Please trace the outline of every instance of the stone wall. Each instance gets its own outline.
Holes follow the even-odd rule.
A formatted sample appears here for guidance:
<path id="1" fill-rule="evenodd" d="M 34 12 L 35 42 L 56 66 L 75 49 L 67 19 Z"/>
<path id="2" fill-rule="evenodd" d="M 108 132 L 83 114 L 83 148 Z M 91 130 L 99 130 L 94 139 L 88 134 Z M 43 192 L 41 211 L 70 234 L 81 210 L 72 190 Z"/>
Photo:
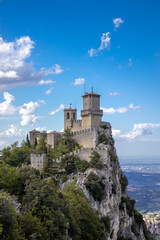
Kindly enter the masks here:
<path id="1" fill-rule="evenodd" d="M 49 132 L 51 133 L 47 133 L 47 145 L 49 145 L 53 147 L 54 147 L 56 141 L 58 141 L 62 136 L 62 134 L 57 132 Z"/>
<path id="2" fill-rule="evenodd" d="M 97 129 L 93 128 L 92 129 L 88 129 L 75 132 L 73 132 L 71 133 L 71 137 L 80 145 L 81 145 L 85 148 L 93 148 L 97 146 L 98 140 L 98 134 Z"/>
<path id="3" fill-rule="evenodd" d="M 34 169 L 42 170 L 43 168 L 46 157 L 46 154 L 31 154 L 30 157 L 31 167 L 36 168 Z"/>

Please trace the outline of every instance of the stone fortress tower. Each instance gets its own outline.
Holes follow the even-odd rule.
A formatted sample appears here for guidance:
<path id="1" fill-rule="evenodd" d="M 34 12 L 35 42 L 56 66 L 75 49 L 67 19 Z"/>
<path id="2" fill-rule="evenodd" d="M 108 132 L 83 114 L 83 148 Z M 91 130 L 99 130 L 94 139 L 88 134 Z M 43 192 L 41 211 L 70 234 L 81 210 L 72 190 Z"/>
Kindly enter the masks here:
<path id="1" fill-rule="evenodd" d="M 71 137 L 84 148 L 93 148 L 97 146 L 98 144 L 98 133 L 100 133 L 104 132 L 104 127 L 110 131 L 111 129 L 110 123 L 102 121 L 103 112 L 104 111 L 100 109 L 100 95 L 96 93 L 92 89 L 90 93 L 87 92 L 82 96 L 83 100 L 83 110 L 81 110 L 81 120 L 77 120 L 77 109 L 70 106 L 69 108 L 65 108 L 64 111 L 64 129 L 69 128 L 71 131 Z M 55 142 L 62 137 L 63 137 L 63 133 L 53 131 L 49 133 L 47 133 L 47 144 L 51 146 L 52 147 L 54 147 Z M 30 130 L 30 141 L 32 145 L 33 143 L 34 145 L 36 137 L 38 141 L 41 134 L 40 132 L 36 130 L 32 130 L 31 132 Z"/>

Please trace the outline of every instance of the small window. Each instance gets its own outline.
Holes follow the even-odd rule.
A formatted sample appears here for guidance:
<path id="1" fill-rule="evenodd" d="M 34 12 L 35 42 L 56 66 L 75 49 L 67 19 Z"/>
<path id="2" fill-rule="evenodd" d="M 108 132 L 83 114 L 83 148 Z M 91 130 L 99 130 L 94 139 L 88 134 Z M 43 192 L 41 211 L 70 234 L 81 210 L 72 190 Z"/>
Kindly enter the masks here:
<path id="1" fill-rule="evenodd" d="M 67 119 L 69 119 L 70 118 L 70 114 L 68 112 L 67 114 Z"/>
<path id="2" fill-rule="evenodd" d="M 73 118 L 75 121 L 75 111 L 73 114 Z"/>

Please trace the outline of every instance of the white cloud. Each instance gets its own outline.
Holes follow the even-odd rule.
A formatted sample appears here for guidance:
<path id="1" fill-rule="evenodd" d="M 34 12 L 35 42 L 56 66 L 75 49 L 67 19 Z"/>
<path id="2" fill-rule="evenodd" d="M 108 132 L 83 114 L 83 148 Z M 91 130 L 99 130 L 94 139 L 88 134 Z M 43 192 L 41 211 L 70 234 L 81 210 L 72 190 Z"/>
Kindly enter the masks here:
<path id="1" fill-rule="evenodd" d="M 32 125 L 36 122 L 37 118 L 34 114 L 30 114 L 32 115 L 22 115 L 21 118 L 22 118 L 21 123 L 22 126 Z"/>
<path id="2" fill-rule="evenodd" d="M 60 104 L 60 105 L 57 109 L 50 112 L 51 115 L 53 115 L 58 112 L 64 109 L 65 107 L 65 105 L 64 104 Z"/>
<path id="3" fill-rule="evenodd" d="M 38 117 L 34 115 L 36 114 L 34 114 L 36 110 L 36 108 L 40 107 L 41 102 L 43 104 L 45 103 L 42 101 L 36 102 L 32 102 L 31 100 L 31 102 L 23 104 L 24 105 L 20 107 L 19 113 L 21 116 L 21 124 L 22 126 L 31 125 L 35 123 L 38 118 Z"/>
<path id="4" fill-rule="evenodd" d="M 128 108 L 126 107 L 121 107 L 117 109 L 116 108 L 116 112 L 120 113 L 124 113 L 128 111 Z"/>
<path id="5" fill-rule="evenodd" d="M 101 43 L 98 49 L 97 50 L 93 48 L 92 47 L 89 51 L 88 49 L 88 53 L 90 57 L 97 56 L 99 52 L 105 49 L 109 49 L 110 47 L 110 40 L 111 42 L 110 32 L 105 32 L 107 33 L 103 33 L 101 37 Z"/>
<path id="6" fill-rule="evenodd" d="M 108 114 L 109 115 L 117 113 L 121 113 L 119 114 L 127 112 L 129 109 L 136 110 L 141 108 L 141 106 L 134 106 L 133 104 L 129 104 L 129 106 L 127 107 L 120 107 L 116 109 L 114 108 L 107 108 L 101 107 L 101 109 L 102 109 L 104 114 Z"/>
<path id="7" fill-rule="evenodd" d="M 116 113 L 116 110 L 113 108 L 107 108 L 101 107 L 101 110 L 103 110 L 103 113 L 106 114 L 112 114 Z"/>
<path id="8" fill-rule="evenodd" d="M 7 127 L 9 128 L 4 131 L 0 132 L 0 145 L 1 149 L 3 146 L 4 148 L 6 144 L 8 145 L 12 143 L 14 141 L 15 141 L 14 137 L 15 138 L 16 136 L 16 141 L 18 138 L 18 140 L 22 140 L 22 138 L 26 135 L 26 131 L 12 124 L 11 124 Z"/>
<path id="9" fill-rule="evenodd" d="M 108 31 L 107 33 L 103 33 L 101 37 L 101 44 L 99 48 L 98 47 L 98 51 L 104 50 L 106 48 L 110 48 L 110 41 L 111 39 L 110 34 Z"/>
<path id="10" fill-rule="evenodd" d="M 31 52 L 34 47 L 34 43 L 30 38 L 29 36 L 23 36 L 18 39 L 12 42 L 8 42 L 3 40 L 3 38 L 0 38 L 0 92 L 5 91 L 14 88 L 18 86 L 25 86 L 38 84 L 41 80 L 46 81 L 44 78 L 49 75 L 55 74 L 55 75 L 59 74 L 63 72 L 63 70 L 60 65 L 56 64 L 50 68 L 49 69 L 43 68 L 38 72 L 37 72 L 33 66 L 32 62 L 26 62 L 26 58 L 27 59 L 31 56 Z"/>
<path id="11" fill-rule="evenodd" d="M 156 128 L 160 128 L 160 123 L 156 124 L 150 123 L 140 123 L 138 124 L 134 124 L 134 126 L 133 128 L 130 132 L 123 134 L 120 130 L 114 129 L 112 131 L 113 136 L 116 140 L 121 141 L 133 141 L 133 140 L 138 138 L 142 140 L 144 139 L 141 137 L 144 137 L 148 135 L 152 135 L 153 134 L 153 130 Z M 151 137 L 150 139 L 146 139 L 152 141 Z M 159 140 L 160 142 L 160 139 Z"/>
<path id="12" fill-rule="evenodd" d="M 112 92 L 108 94 L 111 96 L 117 96 L 121 94 L 117 92 L 116 92 Z"/>
<path id="13" fill-rule="evenodd" d="M 130 103 L 128 107 L 131 109 L 136 110 L 141 108 L 140 104 L 139 106 L 134 106 L 131 102 L 131 105 Z"/>
<path id="14" fill-rule="evenodd" d="M 121 24 L 125 23 L 123 22 L 125 21 L 120 18 L 115 18 L 114 20 L 113 18 L 114 30 L 116 30 Z"/>
<path id="15" fill-rule="evenodd" d="M 56 81 L 48 80 L 40 80 L 39 83 L 39 85 L 46 85 L 56 83 Z"/>
<path id="16" fill-rule="evenodd" d="M 89 50 L 88 49 L 88 53 L 90 57 L 97 56 L 98 55 L 96 50 L 92 48 Z"/>
<path id="17" fill-rule="evenodd" d="M 7 115 L 12 115 L 16 113 L 17 109 L 16 107 L 12 105 L 12 101 L 15 101 L 15 97 L 7 92 L 4 92 L 3 94 L 4 98 L 5 102 L 4 100 L 1 104 L 0 102 L 0 116 Z"/>
<path id="18" fill-rule="evenodd" d="M 17 113 L 19 113 L 21 116 L 21 125 L 24 126 L 32 124 L 36 121 L 38 117 L 37 118 L 34 114 L 37 108 L 41 106 L 42 104 L 46 104 L 45 103 L 43 100 L 35 101 L 37 102 L 30 101 L 29 103 L 25 103 L 21 106 L 16 106 L 12 105 L 12 102 L 15 101 L 15 97 L 7 92 L 4 92 L 3 97 L 4 95 L 4 100 L 1 104 L 0 102 L 0 117 L 9 115 L 13 115 Z"/>
<path id="19" fill-rule="evenodd" d="M 76 86 L 77 85 L 81 85 L 85 83 L 85 78 L 79 78 L 75 79 L 74 85 Z"/>
<path id="20" fill-rule="evenodd" d="M 15 136 L 20 136 L 24 135 L 24 134 L 23 130 L 16 127 L 16 126 L 12 124 L 8 126 L 10 127 L 4 132 L 6 136 L 12 137 Z"/>
<path id="21" fill-rule="evenodd" d="M 18 76 L 16 71 L 10 71 L 4 72 L 0 71 L 0 78 L 19 78 L 19 76 Z"/>
<path id="22" fill-rule="evenodd" d="M 48 89 L 45 93 L 47 95 L 51 94 L 51 93 L 53 89 L 54 88 L 52 88 Z"/>

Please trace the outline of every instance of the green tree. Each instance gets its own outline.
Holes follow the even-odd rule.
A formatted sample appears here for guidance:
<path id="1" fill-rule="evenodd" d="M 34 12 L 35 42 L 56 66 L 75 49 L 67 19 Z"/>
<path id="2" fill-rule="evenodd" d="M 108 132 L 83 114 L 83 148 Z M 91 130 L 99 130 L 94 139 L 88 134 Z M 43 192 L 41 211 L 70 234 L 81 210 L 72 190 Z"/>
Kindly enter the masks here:
<path id="1" fill-rule="evenodd" d="M 103 227 L 97 214 L 92 210 L 83 194 L 81 190 L 76 187 L 74 183 L 71 183 L 67 185 L 67 186 L 63 191 L 63 193 L 68 204 L 69 212 L 69 224 L 70 222 L 69 230 L 69 234 L 72 239 L 77 240 L 104 240 L 105 238 L 103 232 Z"/>
<path id="2" fill-rule="evenodd" d="M 43 226 L 46 230 L 46 234 L 47 238 L 45 239 L 57 239 L 61 240 L 65 239 L 67 227 L 67 220 L 65 216 L 65 202 L 60 198 L 59 197 L 57 189 L 51 179 L 45 179 L 40 181 L 36 180 L 27 185 L 25 189 L 26 193 L 26 194 L 23 199 L 23 203 L 24 209 L 25 212 L 31 211 L 33 216 L 35 216 L 39 219 Z"/>
<path id="3" fill-rule="evenodd" d="M 20 237 L 18 231 L 18 226 L 17 215 L 15 210 L 10 203 L 4 196 L 0 195 L 0 218 L 1 232 L 1 236 L 0 234 L 1 239 L 6 239 L 16 240 L 20 239 Z"/>
<path id="4" fill-rule="evenodd" d="M 45 132 L 43 132 L 37 142 L 36 149 L 37 153 L 42 154 L 43 153 L 47 153 L 47 142 L 46 144 L 47 133 Z"/>
<path id="5" fill-rule="evenodd" d="M 43 226 L 43 225 L 37 217 L 32 215 L 32 214 L 29 210 L 29 212 L 19 215 L 19 219 L 18 220 L 21 231 L 21 235 L 26 239 L 34 239 L 41 240 L 45 239 L 47 240 L 46 231 L 46 230 Z"/>
<path id="6" fill-rule="evenodd" d="M 13 194 L 17 193 L 18 189 L 19 181 L 19 172 L 18 168 L 17 171 L 15 168 L 3 163 L 0 166 L 0 189 L 3 189 L 7 191 L 12 194 Z"/>

